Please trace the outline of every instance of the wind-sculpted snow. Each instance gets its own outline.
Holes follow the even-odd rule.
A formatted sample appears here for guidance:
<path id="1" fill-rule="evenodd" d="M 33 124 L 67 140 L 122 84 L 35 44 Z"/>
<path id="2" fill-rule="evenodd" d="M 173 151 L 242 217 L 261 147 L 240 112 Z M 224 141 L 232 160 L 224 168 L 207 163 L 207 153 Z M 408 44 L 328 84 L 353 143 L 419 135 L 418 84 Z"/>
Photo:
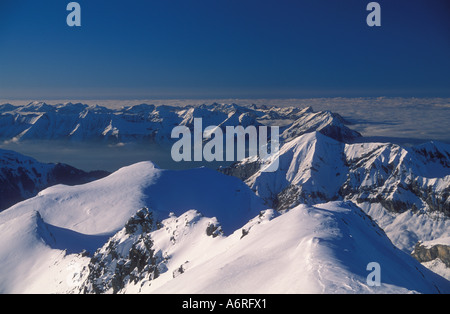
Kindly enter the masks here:
<path id="1" fill-rule="evenodd" d="M 246 168 L 251 169 L 249 177 L 243 178 L 253 190 L 279 210 L 289 209 L 301 203 L 314 204 L 334 200 L 352 200 L 360 206 L 376 220 L 399 247 L 410 252 L 418 241 L 426 241 L 441 237 L 449 236 L 450 228 L 450 148 L 447 144 L 432 142 L 418 146 L 407 148 L 387 143 L 370 143 L 344 144 L 316 132 L 298 137 L 281 147 L 279 157 L 279 171 L 272 173 L 265 173 L 257 170 L 258 160 L 245 160 L 222 172 L 238 175 L 246 172 Z"/>
<path id="2" fill-rule="evenodd" d="M 360 136 L 360 134 L 347 128 L 344 120 L 339 115 L 326 111 L 314 113 L 310 107 L 303 110 L 296 108 L 273 108 L 219 104 L 180 107 L 163 105 L 157 106 L 144 104 L 124 107 L 120 109 L 110 109 L 103 107 L 69 103 L 57 105 L 50 105 L 38 102 L 34 102 L 24 106 L 2 105 L 0 109 L 0 140 L 17 142 L 29 140 L 67 140 L 77 142 L 94 142 L 121 143 L 141 141 L 147 142 L 166 143 L 170 141 L 172 128 L 179 125 L 193 126 L 194 118 L 202 118 L 204 127 L 211 125 L 222 127 L 242 125 L 243 127 L 265 125 L 279 125 L 284 132 L 281 138 L 288 140 L 299 135 L 316 130 L 339 140 L 349 141 Z"/>

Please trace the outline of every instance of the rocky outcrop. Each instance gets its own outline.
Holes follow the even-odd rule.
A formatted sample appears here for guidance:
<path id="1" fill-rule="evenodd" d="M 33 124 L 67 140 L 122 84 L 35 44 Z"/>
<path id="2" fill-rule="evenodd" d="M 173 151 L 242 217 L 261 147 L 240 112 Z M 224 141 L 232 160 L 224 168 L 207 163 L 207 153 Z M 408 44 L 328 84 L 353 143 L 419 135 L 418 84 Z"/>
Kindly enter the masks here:
<path id="1" fill-rule="evenodd" d="M 206 235 L 215 238 L 219 236 L 223 235 L 223 231 L 221 225 L 215 222 L 210 222 L 212 223 L 209 223 L 206 229 Z"/>
<path id="2" fill-rule="evenodd" d="M 190 210 L 180 216 L 170 213 L 169 217 L 160 222 L 155 219 L 153 211 L 145 207 L 135 213 L 127 222 L 122 229 L 113 236 L 90 257 L 83 253 L 88 259 L 85 263 L 80 275 L 81 281 L 72 289 L 72 293 L 94 294 L 123 293 L 130 289 L 139 290 L 150 286 L 163 274 L 172 274 L 173 278 L 180 276 L 191 266 L 188 259 L 181 264 L 169 265 L 174 251 L 183 244 L 186 239 L 193 232 L 201 237 L 210 237 L 209 241 L 223 236 L 222 228 L 216 218 L 206 218 L 195 210 Z"/>
<path id="3" fill-rule="evenodd" d="M 150 233 L 155 230 L 157 226 L 152 213 L 148 208 L 141 208 L 134 216 L 129 219 L 124 228 L 113 237 L 100 249 L 94 254 L 89 263 L 87 269 L 88 272 L 87 279 L 80 287 L 80 292 L 97 294 L 102 293 L 119 293 L 128 283 L 136 283 L 140 281 L 151 281 L 167 270 L 162 252 L 153 248 L 154 243 L 151 237 Z"/>
<path id="4" fill-rule="evenodd" d="M 426 246 L 419 242 L 416 245 L 411 255 L 421 263 L 428 262 L 439 259 L 445 264 L 447 268 L 450 268 L 450 246 L 442 244 L 438 244 L 431 246 Z"/>
<path id="5" fill-rule="evenodd" d="M 258 160 L 248 160 L 248 159 L 242 162 L 237 162 L 228 167 L 221 167 L 217 170 L 224 174 L 236 177 L 244 181 L 246 180 L 259 171 L 261 168 L 262 163 Z"/>

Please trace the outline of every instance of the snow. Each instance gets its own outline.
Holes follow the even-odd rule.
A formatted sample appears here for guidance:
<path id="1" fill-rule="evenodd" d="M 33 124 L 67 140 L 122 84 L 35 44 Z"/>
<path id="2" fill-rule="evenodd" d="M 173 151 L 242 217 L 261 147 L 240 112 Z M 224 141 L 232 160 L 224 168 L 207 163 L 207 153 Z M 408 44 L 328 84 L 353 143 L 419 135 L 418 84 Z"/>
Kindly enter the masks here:
<path id="1" fill-rule="evenodd" d="M 258 172 L 244 182 L 206 168 L 177 171 L 161 169 L 151 162 L 143 162 L 123 168 L 103 179 L 77 186 L 57 185 L 40 192 L 37 196 L 17 204 L 0 214 L 0 293 L 57 293 L 78 292 L 83 283 L 88 280 L 90 257 L 80 253 L 108 252 L 107 242 L 113 238 L 121 257 L 126 258 L 136 238 L 129 237 L 123 229 L 128 220 L 141 208 L 148 207 L 162 227 L 149 233 L 161 266 L 161 274 L 156 278 L 127 283 L 120 293 L 450 293 L 450 282 L 437 274 L 449 279 L 448 270 L 440 260 L 420 264 L 409 255 L 413 245 L 420 241 L 427 247 L 439 244 L 450 245 L 450 220 L 441 212 L 431 212 L 428 195 L 420 197 L 404 187 L 414 184 L 415 189 L 446 197 L 450 180 L 449 145 L 435 142 L 409 148 L 383 143 L 364 143 L 344 144 L 317 132 L 302 134 L 314 130 L 334 133 L 357 136 L 345 128 L 343 118 L 328 112 L 314 113 L 311 108 L 255 109 L 233 104 L 177 108 L 169 106 L 138 105 L 114 110 L 102 107 L 79 104 L 49 105 L 45 103 L 34 102 L 20 108 L 9 105 L 0 106 L 0 133 L 9 140 L 21 140 L 38 138 L 53 139 L 68 136 L 77 142 L 89 139 L 134 140 L 152 136 L 163 142 L 174 125 L 181 123 L 189 126 L 195 117 L 205 116 L 204 125 L 251 124 L 284 120 L 283 136 L 288 142 L 281 147 L 279 154 L 280 169 L 275 173 Z M 366 267 L 371 261 L 381 265 L 381 286 L 369 286 L 366 281 L 369 272 Z M 263 201 L 276 199 L 285 191 L 292 206 L 278 213 Z M 0 151 L 0 163 L 16 158 L 17 173 L 22 165 L 34 163 L 25 157 L 16 157 L 12 152 Z M 406 204 L 406 210 L 397 212 L 390 211 L 375 199 L 380 193 L 387 202 Z M 207 234 L 212 224 L 224 233 Z M 337 199 L 343 200 L 326 203 L 321 202 Z"/>
<path id="2" fill-rule="evenodd" d="M 152 162 L 143 162 L 121 169 L 107 177 L 84 185 L 74 186 L 57 185 L 40 192 L 37 196 L 16 205 L 0 214 L 1 220 L 9 220 L 24 212 L 39 211 L 44 221 L 56 227 L 69 229 L 76 232 L 88 235 L 102 235 L 114 233 L 121 228 L 128 219 L 139 209 L 145 206 L 152 208 L 164 217 L 170 212 L 180 214 L 190 209 L 196 209 L 220 218 L 225 231 L 230 231 L 247 221 L 263 208 L 263 202 L 259 199 L 237 178 L 226 176 L 207 168 L 175 171 L 158 169 Z"/>
<path id="3" fill-rule="evenodd" d="M 181 125 L 192 126 L 194 118 L 203 118 L 203 126 L 217 126 L 221 127 L 242 125 L 244 127 L 251 125 L 257 126 L 261 124 L 260 120 L 273 125 L 272 117 L 275 117 L 277 121 L 281 121 L 285 131 L 281 136 L 288 141 L 291 137 L 316 130 L 338 137 L 343 140 L 349 140 L 359 137 L 358 133 L 347 128 L 339 116 L 330 112 L 321 112 L 315 113 L 311 110 L 300 110 L 296 108 L 279 108 L 263 109 L 233 104 L 216 104 L 196 106 L 173 106 L 161 105 L 157 106 L 142 104 L 113 109 L 105 107 L 70 103 L 51 105 L 41 102 L 33 102 L 23 106 L 4 105 L 0 113 L 0 131 L 1 139 L 8 142 L 13 140 L 17 142 L 33 140 L 61 140 L 75 142 L 143 142 L 152 141 L 162 145 L 170 141 L 170 135 L 174 126 Z"/>
<path id="4" fill-rule="evenodd" d="M 450 236 L 450 219 L 436 209 L 446 207 L 442 204 L 448 201 L 448 188 L 450 183 L 449 146 L 445 144 L 436 142 L 416 147 L 406 148 L 394 144 L 374 143 L 345 144 L 332 139 L 317 132 L 302 135 L 283 145 L 279 152 L 279 170 L 273 173 L 257 172 L 245 181 L 259 196 L 275 205 L 280 206 L 280 200 L 285 203 L 277 209 L 284 209 L 299 203 L 315 204 L 332 200 L 351 200 L 366 211 L 386 232 L 394 244 L 406 252 L 411 252 L 414 246 L 419 240 L 426 241 Z M 380 204 L 380 198 L 387 202 L 391 202 L 393 209 Z M 434 202 L 435 208 L 431 209 L 431 202 Z M 396 204 L 402 204 L 403 208 L 399 208 Z M 438 198 L 441 205 L 436 205 Z M 415 193 L 411 192 L 414 187 Z"/>
<path id="5" fill-rule="evenodd" d="M 341 152 L 344 144 L 333 140 L 317 132 L 312 132 L 301 136 L 282 146 L 279 152 L 279 169 L 275 172 L 264 172 L 260 171 L 247 180 L 247 184 L 253 189 L 257 191 L 258 195 L 265 199 L 273 197 L 291 184 L 298 186 L 310 193 L 320 191 L 330 199 L 336 197 L 338 192 L 339 187 L 343 184 L 345 177 L 341 175 L 345 173 L 345 166 L 341 157 Z M 314 201 L 311 197 L 308 201 Z"/>
<path id="6" fill-rule="evenodd" d="M 351 203 L 335 202 L 313 206 L 301 205 L 281 215 L 277 215 L 271 210 L 267 210 L 230 236 L 213 238 L 205 234 L 205 229 L 211 222 L 216 223 L 215 219 L 202 216 L 196 211 L 189 211 L 179 216 L 173 215 L 163 221 L 160 229 L 151 233 L 151 237 L 154 242 L 153 248 L 158 251 L 158 255 L 167 257 L 166 270 L 155 280 L 144 280 L 126 285 L 120 293 L 214 293 L 408 293 L 412 292 L 429 293 L 446 292 L 450 287 L 448 282 L 427 270 L 408 255 L 395 248 L 380 228 L 366 215 Z M 366 278 L 369 273 L 366 269 L 368 263 L 376 261 L 381 267 L 381 287 L 369 287 L 366 282 Z M 131 244 L 124 239 L 124 234 L 121 230 L 115 237 L 119 252 L 124 255 Z M 242 229 L 248 230 L 244 237 Z"/>
<path id="7" fill-rule="evenodd" d="M 183 240 L 173 246 L 160 244 L 165 231 L 161 230 L 155 233 L 155 245 L 172 257 L 167 275 L 163 275 L 150 283 L 142 285 L 129 286 L 125 292 L 159 293 L 334 293 L 405 293 L 409 292 L 436 293 L 437 291 L 433 284 L 447 292 L 450 288 L 449 283 L 428 271 L 406 254 L 395 248 L 385 235 L 362 211 L 352 204 L 339 202 L 313 206 L 301 205 L 282 215 L 254 225 L 246 236 L 242 237 L 239 231 L 226 238 L 212 239 L 200 234 L 198 230 L 203 230 L 205 224 L 198 223 L 184 236 Z M 366 283 L 366 278 L 369 273 L 366 269 L 368 262 L 378 262 L 381 266 L 381 287 L 369 287 Z M 186 261 L 190 261 L 184 273 L 174 278 L 171 271 Z M 422 277 L 421 272 L 426 276 L 427 280 Z"/>
<path id="8" fill-rule="evenodd" d="M 40 173 L 42 177 L 45 177 L 45 174 L 51 170 L 54 165 L 40 163 L 34 159 L 9 150 L 0 149 L 0 166 L 4 171 L 4 167 L 11 171 L 16 175 L 18 174 L 20 170 L 29 172 L 29 175 L 35 177 L 33 178 L 36 182 L 38 179 L 35 173 Z M 33 167 L 36 171 L 31 171 Z"/>
<path id="9" fill-rule="evenodd" d="M 438 274 L 444 278 L 450 281 L 450 268 L 446 267 L 445 263 L 443 262 L 438 258 L 434 260 L 433 261 L 421 263 L 423 265 L 432 271 Z"/>
<path id="10" fill-rule="evenodd" d="M 61 255 L 62 252 L 58 250 L 53 250 L 48 246 L 43 238 L 45 232 L 36 212 L 28 212 L 6 222 L 0 223 L 0 232 L 2 239 L 2 244 L 0 247 L 0 267 L 1 271 L 0 280 L 0 291 L 3 293 L 24 293 L 29 283 L 34 281 L 35 277 L 40 274 L 45 273 L 49 262 Z"/>
<path id="11" fill-rule="evenodd" d="M 312 206 L 300 205 L 280 215 L 271 209 L 265 209 L 257 199 L 244 196 L 249 191 L 243 183 L 240 192 L 236 192 L 237 180 L 204 168 L 175 172 L 159 169 L 149 161 L 126 167 L 106 178 L 76 187 L 58 186 L 45 190 L 36 197 L 18 204 L 0 214 L 0 234 L 2 241 L 0 248 L 0 292 L 5 293 L 61 293 L 74 292 L 87 277 L 89 258 L 77 254 L 82 248 L 92 250 L 100 248 L 114 232 L 119 251 L 125 256 L 131 245 L 121 230 L 128 219 L 143 205 L 148 205 L 161 221 L 161 228 L 150 233 L 154 248 L 163 259 L 165 271 L 154 280 L 145 280 L 125 286 L 121 293 L 407 293 L 411 292 L 430 293 L 450 292 L 450 283 L 422 266 L 410 256 L 397 249 L 378 226 L 360 209 L 350 202 L 335 202 Z M 381 287 L 369 287 L 366 283 L 368 262 L 378 262 L 381 266 Z M 210 224 L 221 225 L 225 233 L 218 236 L 208 236 L 205 231 Z M 195 197 L 186 197 L 193 192 Z M 181 206 L 183 199 L 187 206 Z"/>
<path id="12" fill-rule="evenodd" d="M 433 240 L 427 241 L 422 242 L 421 244 L 426 248 L 430 248 L 437 245 L 443 245 L 450 246 L 450 237 L 441 237 L 441 238 Z"/>
<path id="13" fill-rule="evenodd" d="M 382 97 L 354 97 L 350 98 L 338 97 L 336 98 L 272 99 L 215 99 L 214 101 L 220 103 L 238 103 L 244 106 L 255 105 L 259 107 L 266 106 L 270 109 L 271 106 L 276 106 L 288 113 L 289 107 L 306 108 L 311 106 L 316 110 L 327 110 L 340 113 L 346 120 L 352 122 L 351 128 L 361 133 L 365 137 L 372 137 L 371 141 L 394 142 L 400 144 L 417 144 L 432 139 L 450 143 L 449 131 L 449 118 L 450 98 Z M 93 99 L 89 100 L 83 99 L 84 103 L 91 105 L 99 104 L 108 108 L 117 109 L 131 106 L 136 107 L 145 102 L 156 105 L 186 106 L 190 105 L 197 106 L 211 103 L 212 99 L 163 99 L 133 100 L 99 100 Z M 3 109 L 0 104 L 0 111 L 5 112 L 14 110 L 13 106 L 25 106 L 30 102 L 25 100 L 7 100 L 0 100 L 0 103 L 11 103 Z M 67 100 L 53 100 L 46 100 L 46 103 L 57 105 L 67 102 Z"/>
<path id="14" fill-rule="evenodd" d="M 142 162 L 122 169 L 103 179 L 79 186 L 56 185 L 41 192 L 37 196 L 22 202 L 0 213 L 0 233 L 3 240 L 0 249 L 0 267 L 2 271 L 0 278 L 0 292 L 24 291 L 24 284 L 33 280 L 24 278 L 33 278 L 41 269 L 53 264 L 55 256 L 60 256 L 64 249 L 67 253 L 79 253 L 84 249 L 92 253 L 117 231 L 121 229 L 127 220 L 138 210 L 145 205 L 155 209 L 155 214 L 163 219 L 171 212 L 181 214 L 190 209 L 196 208 L 208 214 L 215 215 L 221 219 L 224 231 L 229 232 L 243 225 L 263 208 L 263 203 L 239 179 L 227 176 L 206 168 L 193 169 L 188 171 L 170 171 L 159 169 L 151 162 Z M 43 240 L 41 233 L 36 231 L 37 220 L 46 233 Z M 20 282 L 23 286 L 15 287 L 15 282 Z M 42 265 L 35 271 L 35 265 Z"/>

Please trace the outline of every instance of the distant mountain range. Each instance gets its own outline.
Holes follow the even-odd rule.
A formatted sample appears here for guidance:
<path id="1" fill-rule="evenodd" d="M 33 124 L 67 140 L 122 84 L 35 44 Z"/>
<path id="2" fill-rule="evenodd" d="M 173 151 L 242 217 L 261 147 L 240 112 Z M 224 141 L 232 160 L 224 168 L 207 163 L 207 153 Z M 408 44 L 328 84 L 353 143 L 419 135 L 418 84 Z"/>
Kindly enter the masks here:
<path id="1" fill-rule="evenodd" d="M 45 140 L 67 140 L 71 141 L 117 143 L 143 141 L 159 143 L 165 143 L 170 142 L 172 129 L 176 126 L 183 125 L 193 128 L 194 118 L 202 118 L 204 127 L 211 125 L 222 127 L 240 125 L 246 127 L 250 125 L 279 125 L 281 137 L 285 141 L 311 131 L 317 131 L 340 141 L 349 141 L 361 136 L 359 133 L 348 128 L 344 119 L 340 116 L 329 111 L 315 112 L 310 108 L 302 109 L 292 107 L 284 108 L 271 107 L 241 106 L 234 104 L 216 104 L 197 106 L 157 106 L 145 104 L 126 107 L 119 109 L 110 109 L 99 106 L 90 106 L 79 103 L 75 104 L 69 103 L 57 105 L 50 105 L 40 102 L 33 102 L 25 106 L 15 106 L 8 104 L 0 105 L 0 140 L 6 141 Z"/>

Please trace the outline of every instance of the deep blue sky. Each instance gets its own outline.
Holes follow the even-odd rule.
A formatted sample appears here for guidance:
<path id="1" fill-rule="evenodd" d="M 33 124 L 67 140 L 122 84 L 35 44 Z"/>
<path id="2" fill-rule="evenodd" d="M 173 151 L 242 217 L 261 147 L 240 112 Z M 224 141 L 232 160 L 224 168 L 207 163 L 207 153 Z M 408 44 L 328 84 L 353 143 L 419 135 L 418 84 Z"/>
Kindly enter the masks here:
<path id="1" fill-rule="evenodd" d="M 382 9 L 382 27 L 370 28 L 366 23 L 368 0 L 103 0 L 79 0 L 82 10 L 82 28 L 69 28 L 66 23 L 68 0 L 0 0 L 0 98 L 50 99 L 55 98 L 123 98 L 262 98 L 358 96 L 439 96 L 450 97 L 450 2 L 446 0 L 392 0 L 378 1 Z"/>

